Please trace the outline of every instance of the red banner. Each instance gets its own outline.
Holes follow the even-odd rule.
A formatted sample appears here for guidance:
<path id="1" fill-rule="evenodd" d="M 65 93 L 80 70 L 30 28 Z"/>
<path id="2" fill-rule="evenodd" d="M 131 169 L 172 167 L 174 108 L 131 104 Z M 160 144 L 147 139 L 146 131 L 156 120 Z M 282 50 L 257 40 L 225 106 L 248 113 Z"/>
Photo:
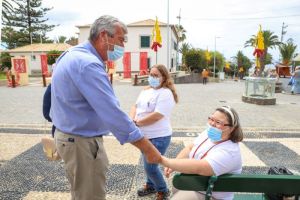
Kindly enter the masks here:
<path id="1" fill-rule="evenodd" d="M 124 74 L 124 78 L 131 78 L 131 53 L 129 52 L 125 52 L 123 58 L 123 66 Z"/>
<path id="2" fill-rule="evenodd" d="M 16 72 L 21 73 L 26 73 L 26 64 L 25 59 L 19 58 L 21 59 L 13 59 L 14 64 L 14 68 Z"/>
<path id="3" fill-rule="evenodd" d="M 47 55 L 43 54 L 45 55 L 40 55 L 41 59 L 41 66 L 42 74 L 44 75 L 48 75 L 48 66 L 47 59 Z"/>
<path id="4" fill-rule="evenodd" d="M 140 52 L 140 75 L 146 75 L 148 72 L 148 64 L 147 60 L 148 56 L 147 57 L 147 52 Z"/>

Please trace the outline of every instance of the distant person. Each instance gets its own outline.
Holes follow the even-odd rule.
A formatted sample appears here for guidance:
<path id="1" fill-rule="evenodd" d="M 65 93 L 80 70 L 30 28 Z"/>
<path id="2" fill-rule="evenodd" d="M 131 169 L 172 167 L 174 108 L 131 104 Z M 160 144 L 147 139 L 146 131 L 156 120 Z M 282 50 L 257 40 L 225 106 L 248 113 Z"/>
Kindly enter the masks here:
<path id="1" fill-rule="evenodd" d="M 244 68 L 242 67 L 240 67 L 238 72 L 240 80 L 242 80 L 244 76 Z"/>
<path id="2" fill-rule="evenodd" d="M 294 73 L 292 75 L 293 78 L 292 85 L 291 93 L 293 94 L 300 93 L 300 66 L 297 66 L 295 69 Z"/>
<path id="3" fill-rule="evenodd" d="M 203 69 L 202 74 L 203 83 L 204 85 L 208 82 L 207 81 L 209 75 L 209 72 L 205 69 Z"/>
<path id="4" fill-rule="evenodd" d="M 89 40 L 71 48 L 62 54 L 57 61 L 52 78 L 51 91 L 51 116 L 56 129 L 54 136 L 57 150 L 64 162 L 64 166 L 68 180 L 71 186 L 70 191 L 72 200 L 106 200 L 106 194 L 105 190 L 106 182 L 106 173 L 109 167 L 108 158 L 103 143 L 103 136 L 111 132 L 121 144 L 130 143 L 140 149 L 149 163 L 157 163 L 161 162 L 161 156 L 159 152 L 148 139 L 146 139 L 134 122 L 121 110 L 119 102 L 115 95 L 107 74 L 105 68 L 105 62 L 108 60 L 115 61 L 122 57 L 124 53 L 124 44 L 126 41 L 127 27 L 121 21 L 114 17 L 106 15 L 97 19 L 92 25 L 90 31 Z"/>
<path id="5" fill-rule="evenodd" d="M 238 115 L 234 109 L 227 106 L 223 106 L 218 108 L 208 117 L 207 128 L 195 139 L 193 143 L 188 145 L 179 153 L 175 159 L 172 159 L 162 156 L 162 163 L 165 167 L 165 174 L 167 178 L 174 171 L 175 171 L 187 174 L 197 174 L 205 176 L 212 176 L 214 175 L 219 176 L 223 174 L 240 174 L 242 170 L 242 165 L 241 152 L 239 144 L 243 139 L 243 134 Z M 195 191 L 184 191 L 175 189 L 171 198 L 171 200 L 205 200 L 205 191 L 201 192 Z M 221 199 L 232 200 L 234 196 L 234 192 L 213 192 L 212 195 L 213 199 Z"/>
<path id="6" fill-rule="evenodd" d="M 135 104 L 131 109 L 130 116 L 135 122 L 142 132 L 159 151 L 163 155 L 164 155 L 171 141 L 172 130 L 170 120 L 172 110 L 174 106 L 178 101 L 178 97 L 173 83 L 167 69 L 164 65 L 154 65 L 150 71 L 148 82 L 149 82 L 149 86 L 142 90 Z M 145 186 L 137 190 L 138 196 L 145 196 L 156 192 L 156 200 L 165 200 L 169 195 L 169 191 L 158 164 L 152 164 L 147 161 L 144 155 L 143 155 L 144 168 L 146 176 Z"/>
<path id="7" fill-rule="evenodd" d="M 276 71 L 276 69 L 271 69 L 271 71 L 270 69 L 267 77 L 270 78 L 275 78 L 277 83 L 279 81 L 279 77 Z"/>
<path id="8" fill-rule="evenodd" d="M 255 67 L 254 72 L 249 76 L 254 77 L 259 77 L 259 68 L 257 67 Z"/>

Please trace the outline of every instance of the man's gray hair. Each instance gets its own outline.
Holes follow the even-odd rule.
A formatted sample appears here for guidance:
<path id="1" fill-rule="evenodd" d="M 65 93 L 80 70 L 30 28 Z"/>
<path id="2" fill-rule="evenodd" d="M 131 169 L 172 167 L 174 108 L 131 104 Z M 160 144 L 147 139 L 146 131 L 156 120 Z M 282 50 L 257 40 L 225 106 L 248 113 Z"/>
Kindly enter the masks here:
<path id="1" fill-rule="evenodd" d="M 104 15 L 97 19 L 96 19 L 92 26 L 90 30 L 89 40 L 91 41 L 95 41 L 97 38 L 100 32 L 106 31 L 111 36 L 115 34 L 115 27 L 116 25 L 120 25 L 126 35 L 127 33 L 127 28 L 125 24 L 118 19 L 112 16 L 108 15 Z"/>

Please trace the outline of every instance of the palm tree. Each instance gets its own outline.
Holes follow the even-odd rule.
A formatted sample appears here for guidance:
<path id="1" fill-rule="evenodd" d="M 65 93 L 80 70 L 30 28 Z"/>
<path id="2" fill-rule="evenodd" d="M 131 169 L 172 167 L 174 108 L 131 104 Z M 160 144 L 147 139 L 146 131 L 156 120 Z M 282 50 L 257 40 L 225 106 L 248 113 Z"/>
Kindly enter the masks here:
<path id="1" fill-rule="evenodd" d="M 288 65 L 290 64 L 294 54 L 297 47 L 298 46 L 294 44 L 292 39 L 291 38 L 286 42 L 288 43 L 281 43 L 283 44 L 279 45 L 279 49 L 282 59 L 282 64 L 284 65 Z"/>
<path id="2" fill-rule="evenodd" d="M 182 25 L 175 25 L 179 36 L 179 38 L 178 42 L 183 42 L 186 38 L 186 34 L 185 36 L 186 31 L 183 27 Z"/>
<path id="3" fill-rule="evenodd" d="M 185 64 L 185 56 L 187 52 L 191 49 L 191 45 L 188 43 L 182 43 L 181 47 L 180 47 L 179 51 L 182 55 L 182 64 Z"/>
<path id="4" fill-rule="evenodd" d="M 264 54 L 260 57 L 259 62 L 260 60 L 260 69 L 259 74 L 260 74 L 264 71 L 266 58 L 267 53 L 269 48 L 272 49 L 277 47 L 275 46 L 278 46 L 282 43 L 278 40 L 278 36 L 273 34 L 275 33 L 269 30 L 265 30 L 264 32 L 263 30 L 264 46 Z M 248 46 L 255 47 L 256 43 L 256 39 L 257 37 L 256 35 L 252 35 L 252 36 L 249 40 L 245 42 L 245 47 L 250 47 Z"/>

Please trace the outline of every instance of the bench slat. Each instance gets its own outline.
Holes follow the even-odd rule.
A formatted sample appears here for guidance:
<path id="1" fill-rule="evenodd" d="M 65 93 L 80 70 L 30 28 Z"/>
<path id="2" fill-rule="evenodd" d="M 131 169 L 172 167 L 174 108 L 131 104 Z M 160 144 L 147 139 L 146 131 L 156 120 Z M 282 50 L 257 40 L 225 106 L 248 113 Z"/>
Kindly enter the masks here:
<path id="1" fill-rule="evenodd" d="M 229 174 L 225 175 L 219 176 L 214 186 L 213 191 L 241 192 L 250 192 L 263 193 L 283 193 L 300 194 L 300 176 L 296 175 L 248 175 L 244 174 L 236 175 L 230 175 Z M 208 183 L 209 177 L 205 176 L 196 175 L 188 174 L 176 174 L 173 179 L 173 183 L 174 187 L 181 190 L 198 191 L 206 191 Z"/>

